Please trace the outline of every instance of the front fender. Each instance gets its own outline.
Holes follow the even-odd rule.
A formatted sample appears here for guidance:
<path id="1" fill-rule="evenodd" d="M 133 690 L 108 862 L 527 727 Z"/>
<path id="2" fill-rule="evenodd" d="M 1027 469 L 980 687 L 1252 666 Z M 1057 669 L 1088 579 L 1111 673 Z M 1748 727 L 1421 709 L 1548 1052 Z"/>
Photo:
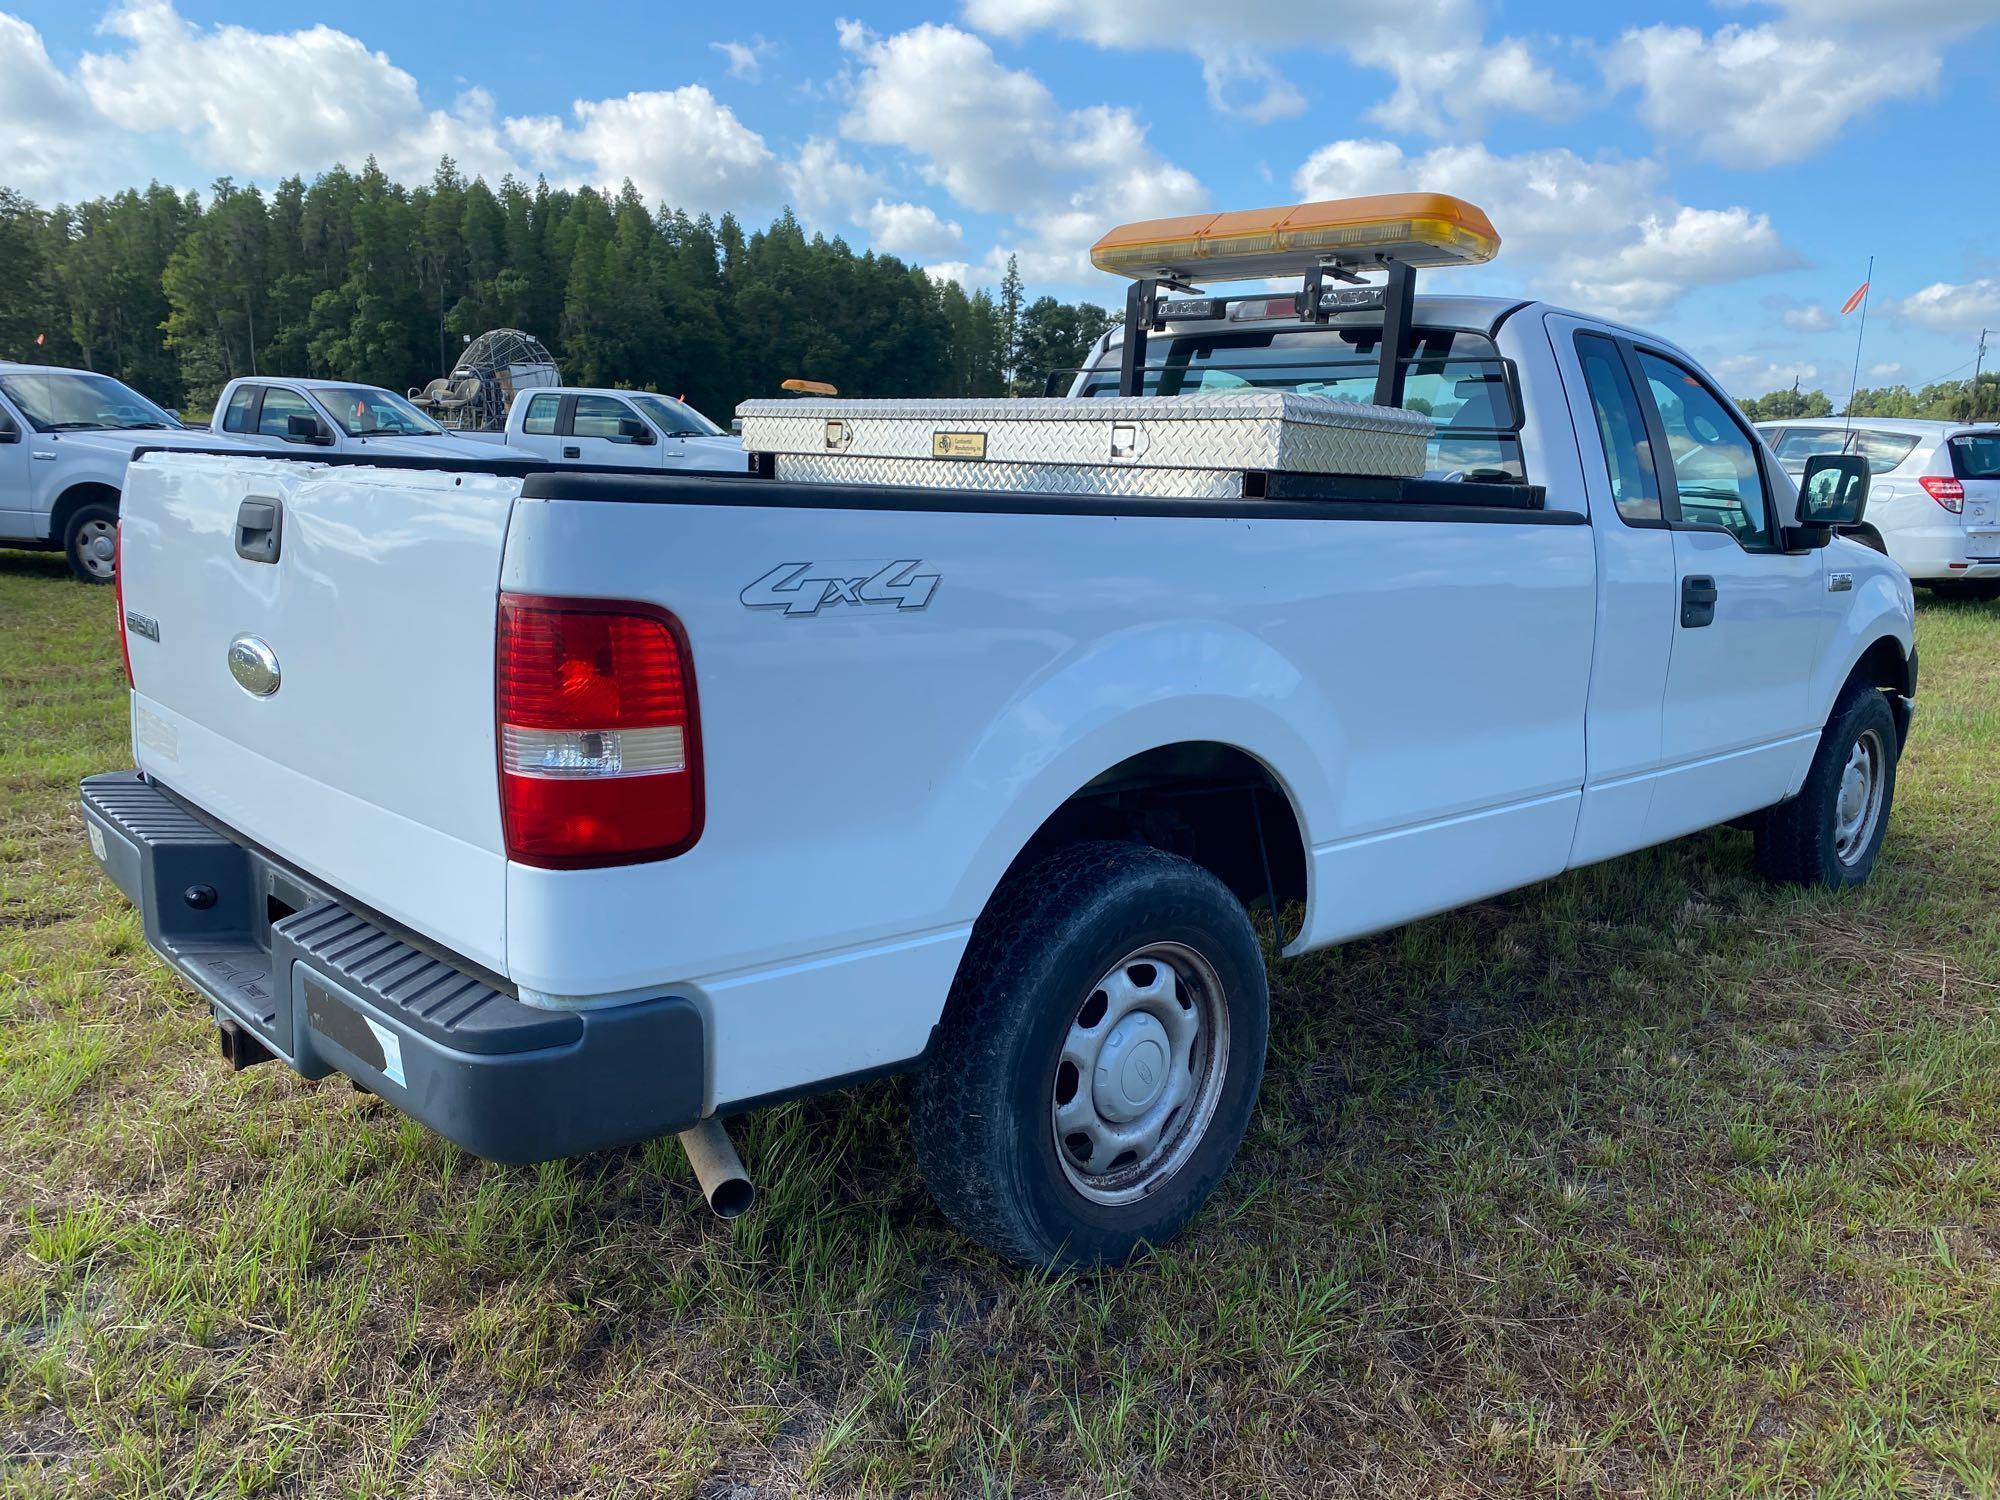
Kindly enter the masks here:
<path id="1" fill-rule="evenodd" d="M 1856 581 L 1846 609 L 1837 620 L 1813 677 L 1811 701 L 1819 723 L 1825 723 L 1847 681 L 1868 650 L 1884 638 L 1895 640 L 1907 669 L 1914 647 L 1914 599 L 1909 579 L 1893 562 L 1858 544 L 1835 541 L 1841 554 L 1828 553 L 1827 572 L 1852 572 Z"/>
<path id="2" fill-rule="evenodd" d="M 1333 706 L 1298 667 L 1262 639 L 1215 621 L 1187 621 L 1138 626 L 1092 641 L 1022 687 L 974 748 L 960 774 L 946 780 L 938 815 L 940 827 L 981 827 L 985 830 L 953 894 L 952 910 L 978 913 L 1013 860 L 1052 813 L 1092 779 L 1134 755 L 1181 742 L 1212 742 L 1241 750 L 1267 767 L 1290 800 L 1308 848 L 1316 813 L 1333 805 L 1325 766 L 1342 764 L 1343 730 Z"/>

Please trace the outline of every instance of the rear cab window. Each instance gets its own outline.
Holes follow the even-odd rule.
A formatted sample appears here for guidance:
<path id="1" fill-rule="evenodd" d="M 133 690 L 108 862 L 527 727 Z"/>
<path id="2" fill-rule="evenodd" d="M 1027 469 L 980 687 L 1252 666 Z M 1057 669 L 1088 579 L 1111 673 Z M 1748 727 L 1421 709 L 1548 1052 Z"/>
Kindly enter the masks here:
<path id="1" fill-rule="evenodd" d="M 246 433 L 250 427 L 250 414 L 257 391 L 256 387 L 244 386 L 234 392 L 224 413 L 223 430 L 234 433 Z"/>
<path id="2" fill-rule="evenodd" d="M 1143 395 L 1182 395 L 1250 390 L 1290 392 L 1366 403 L 1374 399 L 1380 326 L 1226 330 L 1154 335 L 1148 345 Z M 1511 369 L 1488 336 L 1467 330 L 1418 327 L 1413 334 L 1414 354 L 1406 373 L 1403 407 L 1430 416 L 1436 425 L 1427 461 L 1428 477 L 1503 482 L 1526 481 L 1520 436 L 1521 421 Z M 1119 383 L 1114 345 L 1105 363 L 1088 371 L 1080 397 L 1116 397 Z"/>
<path id="3" fill-rule="evenodd" d="M 530 435 L 556 435 L 561 396 L 551 393 L 535 395 L 528 404 L 523 420 L 523 432 Z"/>

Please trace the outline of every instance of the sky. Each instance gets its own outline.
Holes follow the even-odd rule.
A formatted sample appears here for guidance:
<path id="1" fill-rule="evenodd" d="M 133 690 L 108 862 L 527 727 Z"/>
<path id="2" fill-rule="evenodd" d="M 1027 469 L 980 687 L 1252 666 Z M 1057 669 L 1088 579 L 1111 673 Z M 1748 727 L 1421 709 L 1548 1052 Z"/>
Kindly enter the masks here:
<path id="1" fill-rule="evenodd" d="M 396 0 L 274 6 L 232 0 L 1 0 L 0 181 L 50 205 L 156 180 L 203 192 L 218 176 L 261 185 L 373 156 L 396 178 L 417 183 L 449 152 L 468 174 L 616 187 L 628 178 L 651 200 L 762 223 L 788 204 L 807 226 L 989 288 L 1016 254 L 1030 293 L 1118 302 L 1123 286 L 1088 267 L 1087 246 L 1108 226 L 1142 217 L 1403 190 L 1451 191 L 1487 210 L 1504 242 L 1491 267 L 1431 274 L 1431 288 L 1533 295 L 1652 328 L 1695 352 L 1739 396 L 1800 382 L 1843 398 L 1856 361 L 1856 319 L 1839 311 L 1876 257 L 1860 384 L 1915 384 L 1970 375 L 1981 327 L 2000 345 L 2000 0 L 1631 0 L 1611 6 L 1574 0 L 940 0 L 906 3 L 698 5 L 639 0 L 423 7 Z"/>

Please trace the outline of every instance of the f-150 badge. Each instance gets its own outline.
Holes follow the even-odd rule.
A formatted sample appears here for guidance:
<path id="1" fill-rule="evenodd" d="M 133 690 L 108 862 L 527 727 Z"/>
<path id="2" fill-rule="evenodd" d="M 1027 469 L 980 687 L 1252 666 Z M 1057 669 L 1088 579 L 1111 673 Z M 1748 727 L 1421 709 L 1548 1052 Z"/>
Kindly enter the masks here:
<path id="1" fill-rule="evenodd" d="M 898 560 L 880 564 L 871 560 L 825 564 L 795 563 L 780 564 L 741 591 L 741 602 L 751 609 L 781 609 L 789 616 L 813 616 L 825 608 L 840 605 L 894 605 L 899 611 L 920 610 L 928 606 L 941 580 L 941 574 L 920 572 L 921 560 Z"/>

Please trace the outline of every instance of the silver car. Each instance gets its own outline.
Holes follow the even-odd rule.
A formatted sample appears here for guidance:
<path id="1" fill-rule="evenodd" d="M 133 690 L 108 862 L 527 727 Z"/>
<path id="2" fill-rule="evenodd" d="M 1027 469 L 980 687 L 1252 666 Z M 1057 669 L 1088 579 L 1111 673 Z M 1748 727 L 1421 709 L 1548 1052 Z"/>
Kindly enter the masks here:
<path id="1" fill-rule="evenodd" d="M 1870 417 L 1780 420 L 1757 424 L 1786 470 L 1797 477 L 1812 454 L 1848 452 L 1866 456 L 1873 476 L 1864 523 L 1851 534 L 1895 559 L 1914 580 L 1944 597 L 2000 599 L 2000 425 Z"/>

